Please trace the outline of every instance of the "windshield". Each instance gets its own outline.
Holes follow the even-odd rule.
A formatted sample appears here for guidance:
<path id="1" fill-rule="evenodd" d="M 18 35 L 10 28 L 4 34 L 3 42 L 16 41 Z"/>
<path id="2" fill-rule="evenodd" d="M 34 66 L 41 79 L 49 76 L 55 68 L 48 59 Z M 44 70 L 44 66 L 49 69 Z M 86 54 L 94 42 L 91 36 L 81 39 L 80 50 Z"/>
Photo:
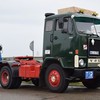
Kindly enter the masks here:
<path id="1" fill-rule="evenodd" d="M 77 29 L 79 33 L 90 34 L 99 35 L 100 37 L 100 20 L 99 19 L 87 18 L 77 18 L 75 19 L 76 23 Z"/>

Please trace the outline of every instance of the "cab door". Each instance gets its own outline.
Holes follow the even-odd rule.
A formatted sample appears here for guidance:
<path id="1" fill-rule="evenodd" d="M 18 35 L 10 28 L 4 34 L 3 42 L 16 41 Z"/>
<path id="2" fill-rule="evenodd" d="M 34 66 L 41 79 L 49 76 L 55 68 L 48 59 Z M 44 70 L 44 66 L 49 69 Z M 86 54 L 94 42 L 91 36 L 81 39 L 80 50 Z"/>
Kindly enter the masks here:
<path id="1" fill-rule="evenodd" d="M 43 50 L 43 58 L 48 57 L 52 56 L 51 55 L 52 41 L 53 43 L 52 37 L 53 39 L 53 34 L 54 20 L 52 19 L 48 19 L 50 20 L 46 20 L 45 23 L 44 33 L 44 37 Z"/>
<path id="2" fill-rule="evenodd" d="M 66 18 L 68 17 L 64 18 L 64 23 L 63 21 L 64 25 L 63 23 L 63 29 L 60 29 L 58 24 L 58 20 L 60 19 L 56 19 L 55 22 L 55 27 L 54 34 L 53 38 L 54 36 L 52 47 L 52 54 L 54 57 L 58 57 L 62 58 L 63 62 L 65 65 L 66 67 L 68 64 L 69 67 L 74 65 L 72 65 L 73 59 L 73 45 L 71 45 L 73 41 L 74 37 L 73 28 L 73 26 L 71 18 Z"/>

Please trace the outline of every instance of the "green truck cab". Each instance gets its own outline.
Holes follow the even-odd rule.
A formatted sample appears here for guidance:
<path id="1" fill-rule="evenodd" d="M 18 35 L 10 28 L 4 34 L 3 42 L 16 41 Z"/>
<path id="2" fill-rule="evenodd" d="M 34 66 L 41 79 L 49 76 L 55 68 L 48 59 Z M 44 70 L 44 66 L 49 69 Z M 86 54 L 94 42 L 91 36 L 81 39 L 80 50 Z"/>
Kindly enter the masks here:
<path id="1" fill-rule="evenodd" d="M 16 57 L 11 61 L 6 61 L 1 59 L 0 64 L 0 85 L 5 89 L 12 89 L 19 88 L 23 80 L 24 81 L 32 81 L 32 83 L 36 86 L 46 86 L 48 87 L 50 91 L 55 92 L 59 92 L 57 93 L 63 92 L 67 89 L 70 82 L 82 82 L 84 86 L 90 89 L 95 89 L 99 87 L 100 85 L 100 34 L 100 20 L 98 17 L 90 15 L 85 14 L 81 12 L 82 13 L 70 13 L 60 14 L 56 15 L 52 13 L 46 13 L 45 16 L 44 36 L 43 51 L 43 62 L 36 61 L 32 56 L 27 56 L 23 57 L 23 56 Z M 0 47 L 0 52 L 2 49 L 2 47 Z M 34 43 L 35 42 L 32 42 L 32 47 Z M 33 51 L 33 47 L 31 48 Z"/>
<path id="2" fill-rule="evenodd" d="M 100 20 L 98 17 L 81 13 L 72 13 L 60 14 L 56 15 L 52 13 L 48 13 L 44 15 L 46 16 L 45 20 L 44 37 L 43 56 L 43 62 L 42 69 L 45 69 L 44 73 L 45 77 L 45 81 L 47 86 L 51 91 L 56 92 L 61 92 L 65 91 L 69 84 L 69 82 L 82 82 L 84 86 L 88 87 L 86 88 L 94 89 L 98 87 L 99 87 L 100 83 Z"/>

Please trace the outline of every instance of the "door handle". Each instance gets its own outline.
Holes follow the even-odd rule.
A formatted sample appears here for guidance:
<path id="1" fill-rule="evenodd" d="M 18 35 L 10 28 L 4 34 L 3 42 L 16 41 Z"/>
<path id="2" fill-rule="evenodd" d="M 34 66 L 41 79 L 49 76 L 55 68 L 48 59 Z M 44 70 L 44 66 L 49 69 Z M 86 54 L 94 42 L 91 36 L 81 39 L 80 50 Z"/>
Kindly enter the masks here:
<path id="1" fill-rule="evenodd" d="M 50 37 L 50 42 L 53 42 L 53 34 L 51 34 Z"/>
<path id="2" fill-rule="evenodd" d="M 50 37 L 50 42 L 53 42 L 53 40 L 57 40 L 59 38 L 57 36 L 53 36 L 53 34 L 51 34 Z"/>

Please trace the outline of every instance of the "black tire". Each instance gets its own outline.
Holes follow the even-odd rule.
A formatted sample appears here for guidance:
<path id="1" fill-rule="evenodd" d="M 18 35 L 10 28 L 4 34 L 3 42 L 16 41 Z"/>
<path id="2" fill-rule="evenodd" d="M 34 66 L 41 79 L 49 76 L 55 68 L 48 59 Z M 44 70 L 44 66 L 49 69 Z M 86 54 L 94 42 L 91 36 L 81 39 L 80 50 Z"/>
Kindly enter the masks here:
<path id="1" fill-rule="evenodd" d="M 48 67 L 46 71 L 45 80 L 46 84 L 50 91 L 59 93 L 64 92 L 67 88 L 69 84 L 69 82 L 70 81 L 66 80 L 66 76 L 64 71 L 63 70 L 60 65 L 56 64 L 53 64 L 49 66 Z"/>
<path id="2" fill-rule="evenodd" d="M 17 88 L 15 89 L 19 88 L 22 82 L 21 78 L 18 77 L 14 78 L 15 82 L 15 84 L 13 86 L 13 88 Z"/>
<path id="3" fill-rule="evenodd" d="M 32 79 L 32 83 L 36 86 L 39 86 L 39 79 L 37 77 L 36 79 Z"/>
<path id="4" fill-rule="evenodd" d="M 9 89 L 18 88 L 20 86 L 21 82 L 20 80 L 19 82 L 19 78 L 13 78 L 11 69 L 7 66 L 6 66 L 2 68 L 0 72 L 0 80 L 1 86 L 5 89 Z M 7 78 L 8 78 L 8 79 L 7 80 Z"/>
<path id="5" fill-rule="evenodd" d="M 99 87 L 99 80 L 97 79 L 93 79 L 91 80 L 84 80 L 82 81 L 83 85 L 89 89 L 95 89 Z"/>

